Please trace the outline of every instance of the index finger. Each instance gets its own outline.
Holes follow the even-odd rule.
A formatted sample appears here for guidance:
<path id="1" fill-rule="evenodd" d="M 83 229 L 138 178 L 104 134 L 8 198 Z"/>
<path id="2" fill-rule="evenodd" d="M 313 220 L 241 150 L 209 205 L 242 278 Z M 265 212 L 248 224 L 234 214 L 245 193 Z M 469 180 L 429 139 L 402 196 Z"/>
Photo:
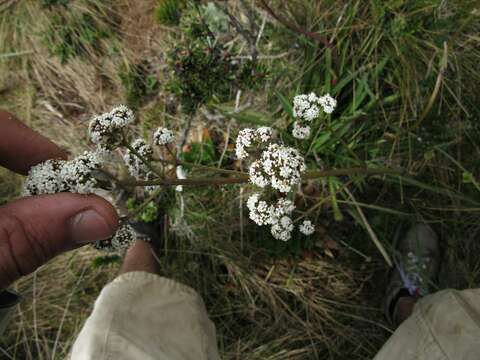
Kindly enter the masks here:
<path id="1" fill-rule="evenodd" d="M 52 142 L 43 136 L 29 128 L 8 112 L 0 110 L 0 165 L 18 173 L 27 174 L 30 168 L 35 165 L 48 159 L 59 158 L 66 158 L 66 153 Z"/>

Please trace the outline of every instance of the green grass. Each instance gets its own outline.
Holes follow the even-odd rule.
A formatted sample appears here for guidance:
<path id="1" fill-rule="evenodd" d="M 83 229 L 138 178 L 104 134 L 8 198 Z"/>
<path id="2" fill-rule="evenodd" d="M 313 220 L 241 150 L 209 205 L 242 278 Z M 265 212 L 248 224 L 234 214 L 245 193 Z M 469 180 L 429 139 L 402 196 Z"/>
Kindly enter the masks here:
<path id="1" fill-rule="evenodd" d="M 101 39 L 111 36 L 111 32 L 105 28 L 101 28 L 96 24 L 94 16 L 87 13 L 80 14 L 66 17 L 58 14 L 53 14 L 50 25 L 44 36 L 44 40 L 52 55 L 58 56 L 62 63 L 66 63 L 72 58 L 82 56 L 87 56 L 91 50 L 99 48 Z"/>
<path id="2" fill-rule="evenodd" d="M 155 10 L 155 16 L 158 22 L 163 25 L 172 26 L 178 25 L 180 21 L 182 11 L 185 6 L 185 0 L 159 0 L 157 6 Z"/>
<path id="3" fill-rule="evenodd" d="M 150 66 L 147 61 L 143 61 L 136 64 L 131 64 L 127 66 L 122 66 L 119 71 L 119 76 L 124 89 L 124 95 L 126 99 L 127 105 L 133 109 L 137 109 L 150 97 L 156 94 L 158 86 L 158 80 L 152 71 Z"/>

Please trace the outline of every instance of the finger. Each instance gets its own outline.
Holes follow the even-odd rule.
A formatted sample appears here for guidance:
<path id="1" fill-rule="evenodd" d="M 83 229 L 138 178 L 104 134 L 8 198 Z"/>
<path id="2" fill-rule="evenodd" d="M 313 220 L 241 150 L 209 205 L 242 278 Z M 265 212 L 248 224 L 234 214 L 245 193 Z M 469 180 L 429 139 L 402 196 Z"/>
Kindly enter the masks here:
<path id="1" fill-rule="evenodd" d="M 0 207 L 0 289 L 6 287 L 21 276 L 28 274 L 55 256 L 65 251 L 70 250 L 89 242 L 106 239 L 112 236 L 118 226 L 118 217 L 112 205 L 102 198 L 94 195 L 84 195 L 65 193 L 59 194 L 24 198 Z"/>
<path id="2" fill-rule="evenodd" d="M 2 137 L 0 143 L 0 165 L 22 174 L 27 174 L 30 167 L 48 159 L 57 158 L 66 158 L 66 153 L 51 141 L 27 127 L 10 113 L 0 110 L 0 133 Z"/>

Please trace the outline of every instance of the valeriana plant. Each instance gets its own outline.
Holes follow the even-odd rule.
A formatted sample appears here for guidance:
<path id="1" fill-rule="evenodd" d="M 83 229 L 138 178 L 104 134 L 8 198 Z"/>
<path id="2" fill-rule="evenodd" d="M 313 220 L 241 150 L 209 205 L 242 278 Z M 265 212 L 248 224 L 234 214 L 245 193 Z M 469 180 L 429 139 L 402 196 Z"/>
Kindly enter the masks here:
<path id="1" fill-rule="evenodd" d="M 89 124 L 90 139 L 96 146 L 95 150 L 87 152 L 69 161 L 53 159 L 32 167 L 24 186 L 24 195 L 29 196 L 62 192 L 70 192 L 86 194 L 97 192 L 100 188 L 111 189 L 113 184 L 131 188 L 144 186 L 146 198 L 142 208 L 157 198 L 164 187 L 175 186 L 177 191 L 182 191 L 184 186 L 201 186 L 251 183 L 257 190 L 247 200 L 250 219 L 260 226 L 269 226 L 273 237 L 286 242 L 291 238 L 296 221 L 291 218 L 296 209 L 293 199 L 303 180 L 329 176 L 384 173 L 393 172 L 389 169 L 352 168 L 340 170 L 308 171 L 304 157 L 299 150 L 281 143 L 271 127 L 262 127 L 255 129 L 247 128 L 240 131 L 236 140 L 236 157 L 245 163 L 250 171 L 244 172 L 190 163 L 181 161 L 176 149 L 176 135 L 168 128 L 158 128 L 152 135 L 152 139 L 133 138 L 130 127 L 134 120 L 133 111 L 122 105 L 107 113 L 94 117 Z M 294 99 L 293 109 L 296 120 L 292 132 L 294 137 L 305 140 L 310 134 L 310 124 L 321 115 L 322 111 L 328 114 L 333 113 L 337 102 L 329 95 L 318 97 L 312 93 L 307 95 L 298 95 Z M 140 236 L 124 218 L 115 236 L 108 240 L 95 243 L 96 248 L 112 251 L 121 252 Z M 127 179 L 118 179 L 105 169 L 105 164 L 118 150 L 122 155 L 123 161 L 131 177 Z M 221 174 L 217 177 L 187 177 L 184 166 Z M 314 225 L 307 218 L 298 226 L 298 230 L 307 237 L 315 232 Z M 105 176 L 100 178 L 99 174 L 105 174 L 110 184 L 105 184 Z M 176 178 L 172 178 L 172 174 L 176 174 Z"/>

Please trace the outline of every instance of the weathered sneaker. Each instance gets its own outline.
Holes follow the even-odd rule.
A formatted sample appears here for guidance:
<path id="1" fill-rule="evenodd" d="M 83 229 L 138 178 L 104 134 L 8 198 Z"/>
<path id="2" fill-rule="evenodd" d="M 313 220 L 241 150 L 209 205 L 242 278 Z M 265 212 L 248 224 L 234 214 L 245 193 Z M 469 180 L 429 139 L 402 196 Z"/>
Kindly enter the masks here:
<path id="1" fill-rule="evenodd" d="M 434 282 L 438 274 L 440 261 L 440 254 L 438 237 L 431 227 L 425 224 L 414 224 L 403 236 L 398 230 L 395 242 L 395 252 L 393 257 L 395 266 L 391 273 L 387 289 L 385 301 L 385 313 L 387 318 L 392 325 L 400 325 L 395 323 L 398 299 L 403 296 L 410 296 L 414 298 L 419 298 L 429 294 L 434 286 Z"/>

